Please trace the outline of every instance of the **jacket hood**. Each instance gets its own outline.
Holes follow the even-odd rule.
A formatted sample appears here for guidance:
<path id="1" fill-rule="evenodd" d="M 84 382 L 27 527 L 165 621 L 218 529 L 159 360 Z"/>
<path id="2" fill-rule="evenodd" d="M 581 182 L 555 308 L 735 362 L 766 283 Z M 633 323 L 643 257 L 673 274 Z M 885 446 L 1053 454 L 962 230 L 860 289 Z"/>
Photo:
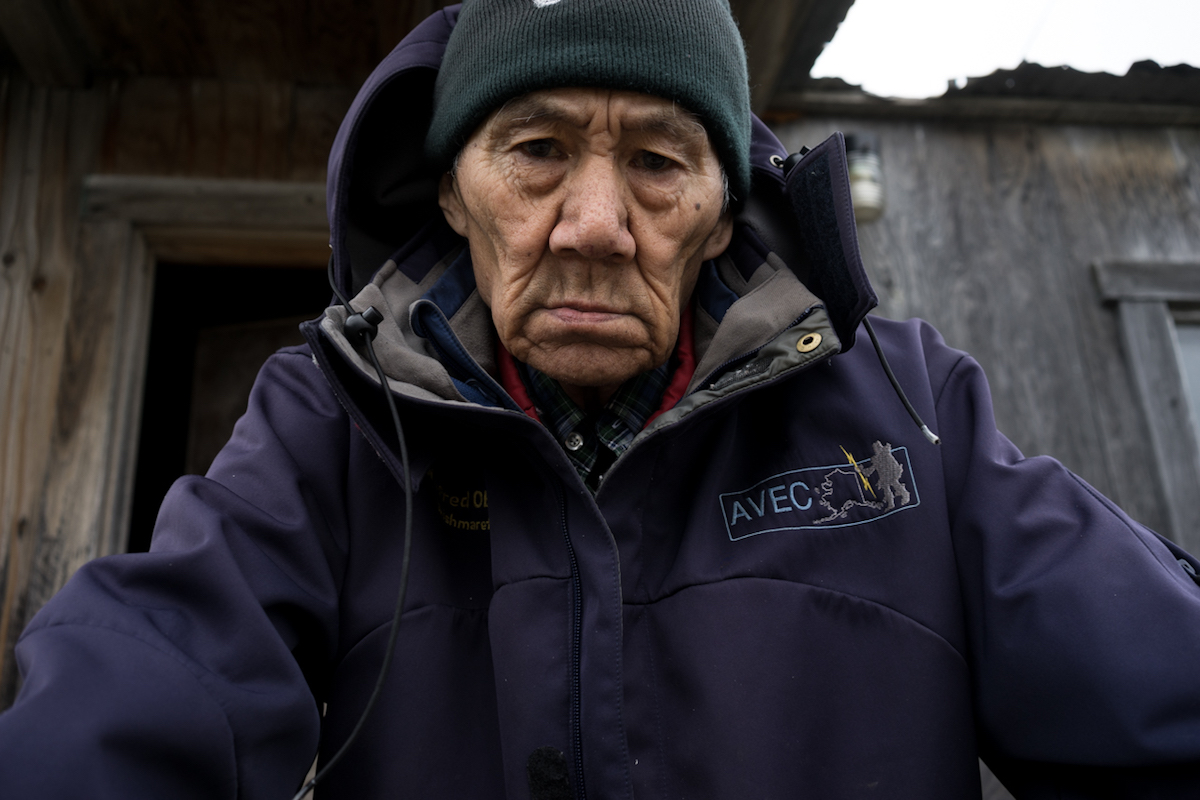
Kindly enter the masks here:
<path id="1" fill-rule="evenodd" d="M 329 159 L 327 197 L 335 278 L 343 292 L 355 295 L 390 258 L 441 213 L 437 203 L 438 173 L 427 166 L 422 147 L 432 115 L 433 88 L 445 47 L 458 16 L 457 4 L 434 13 L 407 35 L 367 78 L 340 127 Z M 862 264 L 851 203 L 842 135 L 838 133 L 799 159 L 788 160 L 786 149 L 758 117 L 753 118 L 751 153 L 752 184 L 750 194 L 737 211 L 737 222 L 749 228 L 821 299 L 844 350 L 853 345 L 855 328 L 877 301 Z"/>

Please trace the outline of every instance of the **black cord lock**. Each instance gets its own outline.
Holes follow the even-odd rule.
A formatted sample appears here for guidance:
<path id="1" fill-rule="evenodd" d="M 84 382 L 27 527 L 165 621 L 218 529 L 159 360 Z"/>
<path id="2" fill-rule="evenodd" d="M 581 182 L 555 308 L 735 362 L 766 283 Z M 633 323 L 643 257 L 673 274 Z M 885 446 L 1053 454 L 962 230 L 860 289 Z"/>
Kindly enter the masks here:
<path id="1" fill-rule="evenodd" d="M 371 305 L 364 311 L 350 315 L 344 325 L 344 331 L 348 338 L 355 339 L 361 336 L 368 340 L 373 340 L 378 332 L 378 326 L 384 319 L 383 315 Z"/>
<path id="2" fill-rule="evenodd" d="M 811 149 L 803 145 L 798 152 L 792 153 L 783 161 L 782 168 L 785 177 L 788 176 L 810 150 Z"/>

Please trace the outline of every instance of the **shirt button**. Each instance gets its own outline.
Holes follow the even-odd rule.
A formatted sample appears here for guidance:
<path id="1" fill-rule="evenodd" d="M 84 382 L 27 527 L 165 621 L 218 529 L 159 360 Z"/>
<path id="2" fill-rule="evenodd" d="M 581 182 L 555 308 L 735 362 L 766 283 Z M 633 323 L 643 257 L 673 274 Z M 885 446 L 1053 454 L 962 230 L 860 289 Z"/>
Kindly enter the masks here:
<path id="1" fill-rule="evenodd" d="M 584 442 L 582 435 L 577 432 L 572 432 L 564 439 L 564 444 L 567 449 L 573 452 L 578 450 L 583 446 Z"/>

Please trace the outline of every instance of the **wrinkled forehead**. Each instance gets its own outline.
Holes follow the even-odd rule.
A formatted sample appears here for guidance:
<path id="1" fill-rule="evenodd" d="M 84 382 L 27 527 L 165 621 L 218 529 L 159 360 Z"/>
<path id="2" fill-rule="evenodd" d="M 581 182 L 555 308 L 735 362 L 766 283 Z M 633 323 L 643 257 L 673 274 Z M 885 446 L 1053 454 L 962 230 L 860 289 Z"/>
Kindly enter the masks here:
<path id="1" fill-rule="evenodd" d="M 532 92 L 511 99 L 489 114 L 476 132 L 490 138 L 505 137 L 531 131 L 562 128 L 591 131 L 607 130 L 615 134 L 633 132 L 659 136 L 684 146 L 705 148 L 712 153 L 712 146 L 707 130 L 697 115 L 675 102 L 646 93 L 595 88 L 559 88 Z"/>

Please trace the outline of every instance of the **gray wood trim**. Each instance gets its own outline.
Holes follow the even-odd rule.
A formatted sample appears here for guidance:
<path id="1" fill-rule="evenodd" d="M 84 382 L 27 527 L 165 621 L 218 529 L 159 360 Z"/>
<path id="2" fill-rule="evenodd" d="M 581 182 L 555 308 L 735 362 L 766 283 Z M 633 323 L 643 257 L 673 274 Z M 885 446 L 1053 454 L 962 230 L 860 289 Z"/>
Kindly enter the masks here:
<path id="1" fill-rule="evenodd" d="M 1160 469 L 1160 484 L 1166 499 L 1170 530 L 1161 532 L 1191 552 L 1200 552 L 1200 505 L 1195 502 L 1200 483 L 1200 456 L 1178 357 L 1178 342 L 1167 302 L 1151 300 L 1124 300 L 1118 304 L 1118 315 L 1124 345 L 1135 380 L 1135 386 L 1149 425 L 1151 441 Z"/>
<path id="2" fill-rule="evenodd" d="M 1159 261 L 1108 261 L 1093 263 L 1093 272 L 1102 298 L 1116 302 L 1122 341 L 1134 380 L 1134 386 L 1145 417 L 1159 473 L 1159 483 L 1165 499 L 1169 529 L 1161 532 L 1193 553 L 1200 550 L 1200 506 L 1194 502 L 1200 485 L 1200 449 L 1188 402 L 1186 383 L 1181 371 L 1175 323 L 1170 304 L 1200 304 L 1200 263 Z"/>
<path id="3" fill-rule="evenodd" d="M 778 116 L 810 115 L 855 118 L 1016 121 L 1068 124 L 1153 126 L 1200 126 L 1200 105 L 1110 103 L 1030 98 L 937 98 L 919 99 L 883 98 L 860 92 L 826 92 L 792 91 L 779 93 L 771 99 L 769 113 Z"/>
<path id="4" fill-rule="evenodd" d="M 136 465 L 136 444 L 139 429 L 153 297 L 153 271 L 154 257 L 142 235 L 133 230 L 123 242 L 117 230 L 117 242 L 106 241 L 99 224 L 91 223 L 84 226 L 83 248 L 90 249 L 105 245 L 125 248 L 117 314 L 121 321 L 117 333 L 116 351 L 118 355 L 113 366 L 113 389 L 111 399 L 114 410 L 107 446 L 103 508 L 104 527 L 97 536 L 98 547 L 106 553 L 124 552 L 127 546 L 132 506 L 133 484 Z M 131 442 L 134 446 L 120 446 Z"/>
<path id="5" fill-rule="evenodd" d="M 1106 300 L 1120 301 L 1135 300 L 1189 303 L 1200 302 L 1200 262 L 1127 262 L 1115 261 L 1094 263 L 1094 272 L 1099 289 Z"/>
<path id="6" fill-rule="evenodd" d="M 250 228 L 319 231 L 327 228 L 324 182 L 306 182 L 233 180 L 116 175 L 91 175 L 84 180 L 83 213 L 86 219 L 124 219 L 136 226 L 163 225 L 190 227 Z"/>

